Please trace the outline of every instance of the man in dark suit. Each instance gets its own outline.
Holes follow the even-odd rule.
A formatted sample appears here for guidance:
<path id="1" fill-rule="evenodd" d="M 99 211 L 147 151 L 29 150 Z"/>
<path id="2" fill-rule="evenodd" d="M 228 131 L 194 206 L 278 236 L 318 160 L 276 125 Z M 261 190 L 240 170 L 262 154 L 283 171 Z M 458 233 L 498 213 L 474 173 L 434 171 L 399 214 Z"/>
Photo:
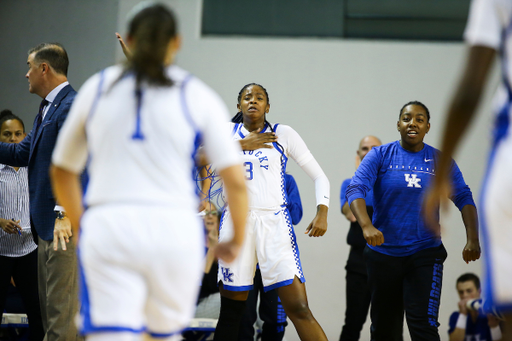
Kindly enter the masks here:
<path id="1" fill-rule="evenodd" d="M 78 307 L 77 286 L 78 288 L 77 261 L 74 243 L 68 243 L 72 235 L 70 222 L 54 199 L 48 173 L 52 154 L 59 131 L 66 118 L 76 93 L 67 80 L 68 58 L 64 47 L 57 43 L 44 43 L 30 49 L 27 62 L 29 69 L 26 75 L 29 82 L 29 91 L 43 98 L 31 132 L 20 144 L 0 143 L 0 163 L 16 166 L 28 166 L 30 210 L 31 226 L 38 245 L 38 274 L 39 294 L 46 341 L 60 340 L 66 341 L 79 339 L 74 320 Z"/>

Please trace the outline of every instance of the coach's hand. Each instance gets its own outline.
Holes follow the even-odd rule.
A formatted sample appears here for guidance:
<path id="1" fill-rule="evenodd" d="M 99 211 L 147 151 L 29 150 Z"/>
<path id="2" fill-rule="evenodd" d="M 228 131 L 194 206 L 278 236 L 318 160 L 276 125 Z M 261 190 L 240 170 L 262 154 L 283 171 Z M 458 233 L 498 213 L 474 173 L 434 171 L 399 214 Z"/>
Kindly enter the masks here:
<path id="1" fill-rule="evenodd" d="M 372 246 L 378 246 L 384 243 L 384 237 L 382 233 L 382 232 L 377 229 L 372 225 L 369 225 L 365 227 L 362 227 L 364 237 L 367 243 Z"/>
<path id="2" fill-rule="evenodd" d="M 67 249 L 66 243 L 69 243 L 70 237 L 73 235 L 71 227 L 71 223 L 68 217 L 64 217 L 63 219 L 55 219 L 54 233 L 53 246 L 55 251 L 57 251 L 59 242 L 60 240 L 61 247 L 63 251 L 66 251 Z"/>
<path id="3" fill-rule="evenodd" d="M 273 146 L 266 143 L 270 143 L 277 142 L 277 137 L 274 132 L 266 133 L 261 133 L 261 128 L 258 129 L 251 132 L 244 139 L 240 140 L 239 139 L 242 150 L 254 150 L 262 148 L 273 148 Z"/>
<path id="4" fill-rule="evenodd" d="M 233 261 L 238 255 L 241 249 L 241 245 L 239 245 L 233 241 L 228 241 L 230 242 L 222 242 L 218 244 L 215 248 L 215 256 L 219 259 L 223 260 L 225 262 L 229 263 Z"/>
<path id="5" fill-rule="evenodd" d="M 327 217 L 328 207 L 324 205 L 317 205 L 317 214 L 313 220 L 306 229 L 305 234 L 309 234 L 310 237 L 318 237 L 322 236 L 326 233 L 327 229 Z"/>

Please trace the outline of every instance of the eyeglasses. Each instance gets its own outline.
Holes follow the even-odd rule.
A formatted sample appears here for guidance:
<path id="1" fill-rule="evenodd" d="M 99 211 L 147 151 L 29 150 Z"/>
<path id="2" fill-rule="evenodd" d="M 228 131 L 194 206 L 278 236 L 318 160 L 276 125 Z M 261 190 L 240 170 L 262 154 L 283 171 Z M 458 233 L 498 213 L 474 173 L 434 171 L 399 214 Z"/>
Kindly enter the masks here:
<path id="1" fill-rule="evenodd" d="M 199 213 L 200 216 L 218 216 L 219 214 L 219 212 L 215 210 L 207 211 L 208 210 L 204 210 Z"/>

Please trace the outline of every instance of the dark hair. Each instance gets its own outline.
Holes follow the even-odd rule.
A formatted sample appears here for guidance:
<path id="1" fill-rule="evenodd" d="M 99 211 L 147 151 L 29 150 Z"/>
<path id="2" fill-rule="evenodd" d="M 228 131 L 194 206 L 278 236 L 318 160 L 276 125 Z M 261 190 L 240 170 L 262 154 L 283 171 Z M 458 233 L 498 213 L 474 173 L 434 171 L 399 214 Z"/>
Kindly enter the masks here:
<path id="1" fill-rule="evenodd" d="M 13 114 L 11 110 L 7 109 L 5 109 L 0 112 L 0 129 L 5 122 L 9 120 L 17 120 L 21 123 L 23 130 L 23 132 L 25 132 L 25 128 L 23 120 L 17 116 Z"/>
<path id="2" fill-rule="evenodd" d="M 136 76 L 136 88 L 139 88 L 140 82 L 144 80 L 151 84 L 163 86 L 169 86 L 173 84 L 166 74 L 164 62 L 166 57 L 168 44 L 170 40 L 177 35 L 176 22 L 175 16 L 171 10 L 162 4 L 152 4 L 142 3 L 142 9 L 135 8 L 135 13 L 129 23 L 128 35 L 132 38 L 136 40 L 136 45 L 132 52 L 132 57 L 128 60 L 125 72 L 134 71 Z"/>
<path id="3" fill-rule="evenodd" d="M 410 105 L 417 105 L 423 107 L 426 112 L 427 116 L 427 120 L 429 123 L 430 119 L 430 114 L 428 108 L 422 103 L 418 101 L 411 101 L 407 103 L 400 109 L 399 116 L 399 120 L 404 109 L 406 107 Z"/>
<path id="4" fill-rule="evenodd" d="M 240 91 L 237 98 L 237 103 L 240 104 L 243 92 L 250 86 L 257 86 L 261 87 L 264 91 L 267 98 L 267 103 L 269 103 L 269 98 L 267 90 L 261 85 L 256 83 L 249 83 L 244 86 Z M 243 121 L 243 115 L 241 111 L 240 111 L 232 117 L 231 122 L 236 123 L 242 123 Z M 281 162 L 283 162 L 283 158 L 282 156 L 284 153 L 284 148 L 279 142 L 275 141 L 277 148 L 281 149 Z M 265 117 L 265 121 L 264 121 L 269 127 L 272 133 L 274 130 L 271 124 L 267 121 L 266 116 Z"/>
<path id="5" fill-rule="evenodd" d="M 261 87 L 264 91 L 267 99 L 267 103 L 270 103 L 268 93 L 266 89 L 261 85 L 256 83 L 249 83 L 244 86 L 239 92 L 237 99 L 237 103 L 240 105 L 243 92 L 250 86 L 257 86 Z M 231 121 L 234 123 L 239 123 L 243 122 L 243 116 L 241 111 L 234 115 Z M 265 118 L 265 122 L 270 125 Z"/>
<path id="6" fill-rule="evenodd" d="M 42 43 L 27 51 L 29 55 L 35 52 L 34 58 L 34 62 L 38 64 L 45 62 L 49 64 L 57 73 L 67 76 L 69 61 L 67 53 L 64 47 L 59 43 Z"/>
<path id="7" fill-rule="evenodd" d="M 472 273 L 466 273 L 462 275 L 457 279 L 457 284 L 469 281 L 473 281 L 477 290 L 481 289 L 480 288 L 480 280 L 478 276 Z"/>

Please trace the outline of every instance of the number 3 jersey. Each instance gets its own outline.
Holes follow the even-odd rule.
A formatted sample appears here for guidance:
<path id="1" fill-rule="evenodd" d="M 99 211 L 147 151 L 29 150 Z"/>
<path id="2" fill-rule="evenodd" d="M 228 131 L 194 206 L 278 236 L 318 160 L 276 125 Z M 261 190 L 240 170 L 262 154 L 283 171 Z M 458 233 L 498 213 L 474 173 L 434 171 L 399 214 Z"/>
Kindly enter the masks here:
<path id="1" fill-rule="evenodd" d="M 249 207 L 253 209 L 264 209 L 273 208 L 287 204 L 284 175 L 289 156 L 312 177 L 315 182 L 317 203 L 328 206 L 329 198 L 328 180 L 304 142 L 297 132 L 287 125 L 275 124 L 271 127 L 267 122 L 260 133 L 276 132 L 277 142 L 267 144 L 273 148 L 263 148 L 251 151 L 245 150 L 240 152 L 245 173 L 249 199 Z M 233 139 L 238 140 L 244 139 L 250 133 L 241 123 L 230 123 Z M 328 186 L 317 186 L 316 178 L 325 178 Z M 308 169 L 313 163 L 315 167 L 314 175 Z"/>
<path id="2" fill-rule="evenodd" d="M 426 225 L 422 212 L 423 197 L 429 187 L 430 182 L 434 179 L 439 150 L 425 144 L 423 149 L 418 152 L 411 152 L 402 148 L 399 140 L 388 144 L 373 148 L 365 157 L 356 172 L 345 194 L 350 204 L 356 199 L 365 197 L 368 192 L 373 188 L 373 225 L 383 233 L 385 241 L 381 246 L 368 246 L 376 251 L 393 256 L 407 256 L 426 248 L 439 246 L 441 242 Z M 475 206 L 472 194 L 455 162 L 452 162 L 452 194 L 450 198 L 460 210 L 467 204 Z"/>

